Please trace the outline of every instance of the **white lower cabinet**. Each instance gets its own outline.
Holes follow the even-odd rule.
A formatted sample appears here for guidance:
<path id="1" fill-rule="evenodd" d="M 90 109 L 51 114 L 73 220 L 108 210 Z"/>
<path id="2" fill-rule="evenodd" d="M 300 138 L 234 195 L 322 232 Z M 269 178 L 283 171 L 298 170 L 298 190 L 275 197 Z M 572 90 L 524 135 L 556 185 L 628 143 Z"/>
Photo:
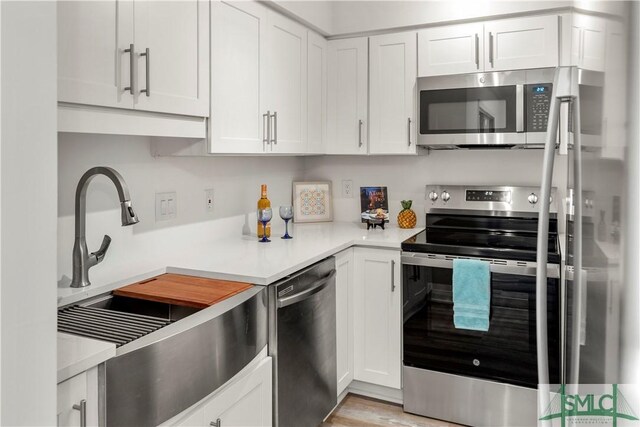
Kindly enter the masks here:
<path id="1" fill-rule="evenodd" d="M 337 359 L 337 395 L 339 396 L 348 386 L 354 378 L 354 320 L 353 316 L 354 300 L 354 267 L 353 250 L 351 248 L 341 252 L 335 256 L 336 266 L 336 337 Z"/>
<path id="2" fill-rule="evenodd" d="M 194 408 L 187 410 L 184 417 L 177 416 L 177 422 L 172 422 L 175 418 L 169 421 L 168 425 L 172 425 L 184 427 L 235 426 L 240 427 L 266 427 L 272 425 L 272 357 L 266 357 L 252 369 L 236 378 L 216 392 L 211 397 L 200 403 Z"/>
<path id="3" fill-rule="evenodd" d="M 81 373 L 62 382 L 57 385 L 57 425 L 61 427 L 74 426 L 98 426 L 98 368 L 95 367 L 87 371 Z M 82 416 L 83 411 L 85 415 L 85 422 L 83 422 Z"/>
<path id="4" fill-rule="evenodd" d="M 354 248 L 354 379 L 365 382 L 397 389 L 401 389 L 401 349 L 402 315 L 400 251 L 368 248 Z"/>

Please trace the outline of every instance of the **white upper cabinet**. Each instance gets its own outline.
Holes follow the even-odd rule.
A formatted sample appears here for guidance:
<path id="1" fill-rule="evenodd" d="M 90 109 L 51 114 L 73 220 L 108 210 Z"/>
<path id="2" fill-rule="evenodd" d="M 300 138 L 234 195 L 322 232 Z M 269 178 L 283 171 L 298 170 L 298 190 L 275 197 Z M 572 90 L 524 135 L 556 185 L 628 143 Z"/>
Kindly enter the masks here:
<path id="1" fill-rule="evenodd" d="M 559 34 L 558 23 L 559 19 L 557 15 L 508 19 L 488 22 L 484 24 L 485 36 L 485 71 L 492 71 L 552 67 L 558 66 L 559 60 L 559 45 L 558 40 Z"/>
<path id="2" fill-rule="evenodd" d="M 205 0 L 189 0 L 185 1 L 134 1 L 134 35 L 136 52 L 137 84 L 136 109 L 196 116 L 209 116 L 209 2 Z"/>
<path id="3" fill-rule="evenodd" d="M 129 1 L 114 1 L 93 2 L 79 1 L 58 1 L 57 6 L 58 84 L 58 100 L 64 102 L 112 107 L 133 108 L 133 96 L 124 93 L 124 87 L 130 86 L 130 64 L 129 55 L 123 51 L 133 42 L 133 3 Z"/>
<path id="4" fill-rule="evenodd" d="M 416 120 L 415 115 L 416 103 L 417 52 L 416 33 L 409 32 L 376 36 L 369 38 L 370 48 L 369 65 L 370 81 L 369 106 L 370 110 L 369 125 L 369 154 L 412 154 L 416 152 Z"/>
<path id="5" fill-rule="evenodd" d="M 58 2 L 58 65 L 59 101 L 86 105 L 115 107 L 202 117 L 209 116 L 209 2 L 205 0 L 171 1 L 125 1 Z"/>
<path id="6" fill-rule="evenodd" d="M 307 36 L 307 29 L 285 17 L 272 11 L 268 11 L 267 28 L 268 52 L 266 73 L 268 89 L 267 109 L 271 112 L 271 140 L 273 153 L 305 153 L 307 149 Z"/>
<path id="7" fill-rule="evenodd" d="M 402 341 L 401 337 L 402 323 L 401 276 L 400 251 L 363 248 L 355 248 L 354 253 L 354 332 L 354 379 L 397 389 L 401 389 L 401 365 Z"/>
<path id="8" fill-rule="evenodd" d="M 418 32 L 418 73 L 419 77 L 428 76 L 481 72 L 484 68 L 484 34 L 483 23 L 468 24 L 439 27 L 426 29 Z"/>
<path id="9" fill-rule="evenodd" d="M 571 36 L 571 64 L 586 69 L 597 71 L 604 71 L 605 67 L 605 50 L 607 36 L 606 21 L 602 18 L 575 13 L 572 17 Z"/>
<path id="10" fill-rule="evenodd" d="M 326 148 L 327 99 L 327 42 L 325 38 L 320 36 L 308 30 L 307 57 L 307 149 L 308 153 L 321 154 L 325 152 Z"/>
<path id="11" fill-rule="evenodd" d="M 368 98 L 368 41 L 366 37 L 355 38 L 329 41 L 328 46 L 328 131 L 327 154 L 367 154 Z"/>
<path id="12" fill-rule="evenodd" d="M 211 6 L 211 94 L 210 143 L 209 152 L 218 153 L 261 153 L 267 150 L 266 81 L 264 64 L 267 58 L 265 42 L 267 9 L 256 2 L 224 2 L 212 1 Z"/>

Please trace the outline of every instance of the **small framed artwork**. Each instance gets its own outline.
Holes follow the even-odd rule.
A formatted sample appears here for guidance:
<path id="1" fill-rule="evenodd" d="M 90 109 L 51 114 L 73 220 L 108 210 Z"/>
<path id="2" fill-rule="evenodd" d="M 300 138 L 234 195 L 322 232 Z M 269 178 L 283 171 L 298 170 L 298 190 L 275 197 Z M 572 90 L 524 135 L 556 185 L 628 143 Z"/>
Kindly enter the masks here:
<path id="1" fill-rule="evenodd" d="M 382 223 L 389 222 L 389 209 L 387 187 L 361 187 L 360 190 L 361 216 L 361 222 L 368 223 Z"/>
<path id="2" fill-rule="evenodd" d="M 293 182 L 293 196 L 294 222 L 298 223 L 311 222 L 323 222 L 332 221 L 333 217 L 332 213 L 332 184 L 329 180 L 319 182 Z"/>

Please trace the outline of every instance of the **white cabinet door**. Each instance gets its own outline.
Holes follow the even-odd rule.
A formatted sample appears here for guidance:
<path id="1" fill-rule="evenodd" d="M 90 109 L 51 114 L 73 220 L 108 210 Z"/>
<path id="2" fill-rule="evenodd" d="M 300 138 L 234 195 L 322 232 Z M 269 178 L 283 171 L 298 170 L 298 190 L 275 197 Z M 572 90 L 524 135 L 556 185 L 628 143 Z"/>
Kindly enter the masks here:
<path id="1" fill-rule="evenodd" d="M 62 382 L 57 385 L 57 426 L 61 427 L 74 426 L 81 426 L 80 407 L 85 404 L 86 416 L 86 424 L 91 426 L 98 425 L 98 368 L 94 367 L 73 377 Z"/>
<path id="2" fill-rule="evenodd" d="M 572 16 L 571 41 L 571 64 L 586 69 L 597 71 L 604 71 L 605 66 L 606 26 L 606 21 L 602 18 L 580 14 L 575 14 Z"/>
<path id="3" fill-rule="evenodd" d="M 261 153 L 267 150 L 266 133 L 266 92 L 265 62 L 267 57 L 265 37 L 267 9 L 256 2 L 224 2 L 212 1 L 211 6 L 211 94 L 210 142 L 209 153 Z"/>
<path id="4" fill-rule="evenodd" d="M 187 0 L 183 1 L 134 1 L 135 48 L 137 53 L 137 82 L 135 108 L 142 110 L 205 117 L 209 117 L 209 2 L 205 0 Z M 148 50 L 148 56 L 142 56 Z"/>
<path id="5" fill-rule="evenodd" d="M 469 24 L 438 27 L 418 31 L 418 77 L 479 72 L 484 69 L 484 35 L 482 23 Z"/>
<path id="6" fill-rule="evenodd" d="M 254 427 L 271 426 L 272 422 L 272 359 L 268 356 L 254 371 L 225 388 L 214 396 L 210 403 L 206 404 L 204 408 L 204 426 L 215 425 L 218 418 L 222 426 Z"/>
<path id="7" fill-rule="evenodd" d="M 272 133 L 272 151 L 276 153 L 306 153 L 307 146 L 307 29 L 291 20 L 275 12 L 268 11 L 267 28 L 268 57 L 267 62 L 267 85 L 269 93 L 267 101 L 267 109 L 271 111 L 273 115 L 271 119 Z"/>
<path id="8" fill-rule="evenodd" d="M 337 374 L 337 395 L 339 396 L 346 388 L 350 384 L 354 377 L 354 321 L 353 317 L 354 301 L 354 272 L 353 249 L 348 249 L 335 255 L 336 261 L 336 316 Z"/>
<path id="9" fill-rule="evenodd" d="M 125 92 L 124 88 L 130 86 L 130 55 L 124 52 L 133 41 L 133 3 L 129 1 L 61 1 L 57 3 L 58 84 L 58 100 L 64 102 L 113 107 L 133 108 L 133 98 L 129 92 Z"/>
<path id="10" fill-rule="evenodd" d="M 327 42 L 325 38 L 308 30 L 307 59 L 307 149 L 308 153 L 313 153 L 324 154 L 326 141 L 327 105 Z"/>
<path id="11" fill-rule="evenodd" d="M 363 248 L 355 248 L 354 253 L 355 278 L 354 287 L 354 378 L 357 380 L 398 389 L 401 389 L 401 330 L 402 326 L 401 295 L 401 278 L 400 251 Z"/>
<path id="12" fill-rule="evenodd" d="M 409 32 L 376 36 L 370 38 L 370 52 L 369 69 L 370 77 L 369 112 L 369 154 L 416 154 L 416 89 L 417 55 L 416 33 Z"/>
<path id="13" fill-rule="evenodd" d="M 368 100 L 368 41 L 366 37 L 357 38 L 329 41 L 328 76 L 328 131 L 327 154 L 367 154 Z"/>
<path id="14" fill-rule="evenodd" d="M 559 60 L 558 29 L 558 15 L 509 19 L 488 22 L 484 24 L 485 34 L 485 70 L 489 71 L 552 67 L 557 67 Z"/>

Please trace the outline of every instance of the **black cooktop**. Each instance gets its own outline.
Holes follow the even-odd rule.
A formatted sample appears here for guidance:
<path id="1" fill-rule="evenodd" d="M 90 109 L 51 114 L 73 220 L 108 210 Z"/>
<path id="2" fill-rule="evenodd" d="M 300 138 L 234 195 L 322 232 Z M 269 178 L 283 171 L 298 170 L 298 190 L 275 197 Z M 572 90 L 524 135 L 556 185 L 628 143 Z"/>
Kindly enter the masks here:
<path id="1" fill-rule="evenodd" d="M 427 214 L 426 229 L 422 232 L 404 241 L 401 246 L 403 251 L 474 257 L 528 261 L 536 262 L 537 230 L 537 217 L 508 217 L 454 214 Z M 548 257 L 548 263 L 559 263 L 560 259 L 557 230 L 557 219 L 551 219 L 549 224 Z"/>

